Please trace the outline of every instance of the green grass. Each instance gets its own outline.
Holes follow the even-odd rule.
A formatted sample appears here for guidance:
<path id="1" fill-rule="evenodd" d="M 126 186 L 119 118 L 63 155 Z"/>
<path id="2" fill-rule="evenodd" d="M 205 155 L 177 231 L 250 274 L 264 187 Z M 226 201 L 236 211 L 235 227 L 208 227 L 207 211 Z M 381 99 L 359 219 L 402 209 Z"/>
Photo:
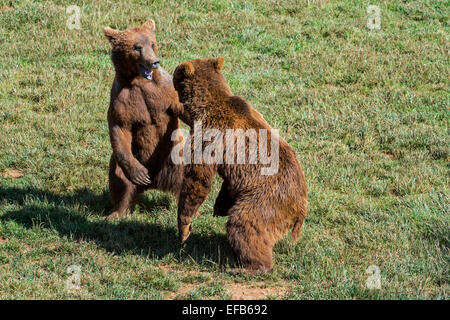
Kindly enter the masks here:
<path id="1" fill-rule="evenodd" d="M 82 11 L 80 31 L 67 29 L 65 8 L 75 3 L 68 1 L 0 1 L 0 172 L 17 168 L 25 173 L 19 180 L 0 176 L 0 299 L 92 298 L 97 299 L 163 299 L 175 295 L 187 285 L 199 284 L 181 297 L 193 299 L 230 298 L 229 283 L 262 283 L 289 286 L 288 295 L 266 298 L 310 299 L 449 299 L 449 238 L 450 234 L 449 157 L 449 108 L 448 1 L 324 1 L 239 1 L 235 0 L 191 1 L 76 1 Z M 178 64 L 190 58 L 224 56 L 224 73 L 234 93 L 245 97 L 296 150 L 305 172 L 309 189 L 309 210 L 301 240 L 294 245 L 286 236 L 274 249 L 275 271 L 264 277 L 229 276 L 223 270 L 236 264 L 225 235 L 225 219 L 211 216 L 220 181 L 215 182 L 213 191 L 201 209 L 201 216 L 193 222 L 193 232 L 183 252 L 177 248 L 176 203 L 170 196 L 157 192 L 147 192 L 132 216 L 110 223 L 103 218 L 111 209 L 107 192 L 107 172 L 110 149 L 106 116 L 113 73 L 108 44 L 101 31 L 106 26 L 125 28 L 137 25 L 149 18 L 156 20 L 162 65 L 171 73 Z M 81 267 L 81 290 L 68 291 L 65 287 L 68 266 L 75 264 Z M 366 9 L 372 3 L 381 8 L 381 30 L 368 30 Z M 372 264 L 381 269 L 381 290 L 368 290 L 365 271 Z"/>

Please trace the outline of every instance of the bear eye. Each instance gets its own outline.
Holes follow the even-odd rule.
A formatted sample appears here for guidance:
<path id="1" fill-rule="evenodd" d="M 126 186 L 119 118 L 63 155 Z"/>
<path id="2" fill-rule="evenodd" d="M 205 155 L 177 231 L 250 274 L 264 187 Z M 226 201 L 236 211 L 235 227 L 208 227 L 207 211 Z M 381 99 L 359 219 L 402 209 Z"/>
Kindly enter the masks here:
<path id="1" fill-rule="evenodd" d="M 155 44 L 153 42 L 152 44 L 152 50 L 156 49 L 155 48 Z"/>
<path id="2" fill-rule="evenodd" d="M 138 45 L 140 44 L 135 44 L 133 47 L 134 50 L 140 52 L 142 50 L 142 46 Z"/>

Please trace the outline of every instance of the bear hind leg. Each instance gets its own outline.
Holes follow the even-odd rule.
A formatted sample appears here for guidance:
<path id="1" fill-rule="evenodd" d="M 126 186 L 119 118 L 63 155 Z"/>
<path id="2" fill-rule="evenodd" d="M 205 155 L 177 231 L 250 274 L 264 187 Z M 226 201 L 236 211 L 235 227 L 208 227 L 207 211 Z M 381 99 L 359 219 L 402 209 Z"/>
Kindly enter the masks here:
<path id="1" fill-rule="evenodd" d="M 121 168 L 117 164 L 114 158 L 112 157 L 110 162 L 109 179 L 109 191 L 111 200 L 114 208 L 112 213 L 107 217 L 108 220 L 112 220 L 126 215 L 129 210 L 133 210 L 133 209 L 137 195 L 143 191 L 137 189 L 139 188 L 126 178 Z"/>
<path id="2" fill-rule="evenodd" d="M 237 214 L 231 211 L 227 225 L 227 237 L 239 263 L 244 269 L 235 269 L 231 270 L 231 273 L 237 273 L 246 272 L 251 274 L 260 275 L 272 271 L 273 267 L 272 262 L 272 249 L 274 245 L 272 237 L 268 231 L 246 219 L 249 215 Z"/>

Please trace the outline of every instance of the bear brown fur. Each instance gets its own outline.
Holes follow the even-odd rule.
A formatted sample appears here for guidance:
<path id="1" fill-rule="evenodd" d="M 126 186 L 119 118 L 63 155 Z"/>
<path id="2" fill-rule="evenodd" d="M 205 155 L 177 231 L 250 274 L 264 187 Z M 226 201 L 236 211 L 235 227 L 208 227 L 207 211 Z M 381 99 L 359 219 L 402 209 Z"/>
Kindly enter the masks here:
<path id="1" fill-rule="evenodd" d="M 173 111 L 180 107 L 177 93 L 174 89 L 171 76 L 159 65 L 155 32 L 155 24 L 153 20 L 148 20 L 143 25 L 122 31 L 112 29 L 108 27 L 104 29 L 104 34 L 112 46 L 111 58 L 115 69 L 115 78 L 111 90 L 108 117 L 109 132 L 112 151 L 109 174 L 109 190 L 114 210 L 107 218 L 112 219 L 125 215 L 135 202 L 137 196 L 145 190 L 152 188 L 170 192 L 177 196 L 181 187 L 183 165 L 174 165 L 170 158 L 170 153 L 173 147 L 183 140 L 171 141 L 171 133 L 179 127 L 179 121 Z"/>
<path id="2" fill-rule="evenodd" d="M 200 206 L 207 197 L 216 172 L 223 178 L 223 183 L 214 207 L 215 215 L 228 216 L 227 227 L 227 236 L 240 264 L 244 266 L 247 272 L 261 274 L 272 270 L 272 249 L 276 243 L 288 230 L 292 229 L 292 238 L 295 242 L 301 234 L 302 225 L 307 213 L 307 188 L 302 169 L 295 152 L 283 139 L 279 138 L 279 169 L 274 175 L 261 175 L 262 164 L 227 164 L 215 163 L 185 164 L 183 185 L 180 192 L 178 206 L 178 223 L 180 242 L 184 242 L 190 234 L 192 217 L 196 215 Z M 174 85 L 185 110 L 178 109 L 181 113 L 179 117 L 191 127 L 191 139 L 194 139 L 193 134 L 194 121 L 201 121 L 203 131 L 212 128 L 218 129 L 225 135 L 226 129 L 257 129 L 265 129 L 270 132 L 271 128 L 259 113 L 246 101 L 240 97 L 233 95 L 222 74 L 223 58 L 189 60 L 176 67 L 173 77 Z M 267 146 L 271 146 L 272 136 L 267 134 Z M 247 143 L 244 152 L 249 152 Z M 228 150 L 225 145 L 222 150 Z"/>

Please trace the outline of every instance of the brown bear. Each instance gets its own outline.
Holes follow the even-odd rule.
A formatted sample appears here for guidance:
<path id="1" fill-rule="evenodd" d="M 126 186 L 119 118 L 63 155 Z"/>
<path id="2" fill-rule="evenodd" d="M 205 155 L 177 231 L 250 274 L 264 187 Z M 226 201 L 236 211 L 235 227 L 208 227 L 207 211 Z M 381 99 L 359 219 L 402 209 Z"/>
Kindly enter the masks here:
<path id="1" fill-rule="evenodd" d="M 173 77 L 174 85 L 184 109 L 176 109 L 181 112 L 180 118 L 191 127 L 191 137 L 186 137 L 186 141 L 194 141 L 194 162 L 185 164 L 183 182 L 178 201 L 178 226 L 181 245 L 188 238 L 192 219 L 209 193 L 216 171 L 222 177 L 223 183 L 214 207 L 215 215 L 228 216 L 227 227 L 227 236 L 240 264 L 245 267 L 247 272 L 261 274 L 272 270 L 272 249 L 276 243 L 288 230 L 292 229 L 292 238 L 295 242 L 301 234 L 302 225 L 307 213 L 307 187 L 302 168 L 293 149 L 282 139 L 276 133 L 256 110 L 245 99 L 233 95 L 222 74 L 223 58 L 189 60 L 176 67 Z M 267 170 L 267 155 L 276 162 L 275 170 Z M 195 159 L 199 146 L 204 149 L 202 159 Z M 216 144 L 208 154 L 215 139 L 223 139 L 223 145 Z M 233 143 L 240 138 L 245 144 Z M 202 141 L 195 146 L 195 140 Z M 260 159 L 259 163 L 255 160 L 257 155 Z M 248 161 L 243 161 L 248 154 Z M 270 146 L 270 152 L 265 149 Z"/>
<path id="2" fill-rule="evenodd" d="M 104 29 L 104 34 L 112 46 L 111 58 L 115 69 L 115 75 L 110 96 L 110 104 L 107 117 L 112 151 L 109 173 L 109 190 L 114 209 L 107 219 L 112 219 L 125 215 L 132 207 L 137 196 L 145 190 L 151 188 L 171 192 L 177 197 L 181 186 L 183 165 L 174 165 L 170 158 L 170 152 L 175 145 L 182 142 L 182 137 L 177 141 L 172 141 L 171 136 L 172 132 L 179 128 L 179 120 L 174 114 L 174 110 L 181 107 L 170 74 L 161 67 L 157 56 L 158 50 L 155 33 L 155 24 L 153 20 L 148 20 L 139 27 L 130 28 L 123 31 L 112 29 L 108 27 Z"/>

